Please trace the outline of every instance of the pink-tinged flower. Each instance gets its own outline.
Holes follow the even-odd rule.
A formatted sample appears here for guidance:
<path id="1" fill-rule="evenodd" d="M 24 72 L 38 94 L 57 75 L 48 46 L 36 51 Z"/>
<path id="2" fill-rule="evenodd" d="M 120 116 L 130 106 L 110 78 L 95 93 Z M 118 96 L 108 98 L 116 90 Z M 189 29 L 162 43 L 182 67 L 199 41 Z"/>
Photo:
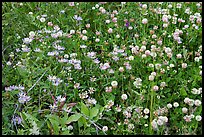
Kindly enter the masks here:
<path id="1" fill-rule="evenodd" d="M 148 21 L 145 17 L 142 21 L 143 24 L 147 24 L 148 22 Z"/>
<path id="2" fill-rule="evenodd" d="M 90 24 L 86 24 L 86 28 L 90 28 Z"/>
<path id="3" fill-rule="evenodd" d="M 112 87 L 115 88 L 117 87 L 118 83 L 117 81 L 112 81 L 111 84 Z"/>
<path id="4" fill-rule="evenodd" d="M 48 22 L 48 26 L 53 26 L 53 23 L 52 22 Z"/>
<path id="5" fill-rule="evenodd" d="M 120 72 L 124 72 L 124 67 L 120 67 L 119 70 Z"/>
<path id="6" fill-rule="evenodd" d="M 153 89 L 154 91 L 158 91 L 159 89 L 159 87 L 158 86 L 154 86 Z"/>
<path id="7" fill-rule="evenodd" d="M 69 6 L 75 6 L 74 2 L 69 2 Z"/>
<path id="8" fill-rule="evenodd" d="M 113 29 L 111 28 L 109 28 L 108 31 L 108 33 L 113 33 Z"/>
<path id="9" fill-rule="evenodd" d="M 110 86 L 111 87 L 106 87 L 105 90 L 107 92 L 112 92 L 112 87 Z"/>
<path id="10" fill-rule="evenodd" d="M 186 68 L 187 67 L 187 63 L 182 63 L 182 68 Z"/>

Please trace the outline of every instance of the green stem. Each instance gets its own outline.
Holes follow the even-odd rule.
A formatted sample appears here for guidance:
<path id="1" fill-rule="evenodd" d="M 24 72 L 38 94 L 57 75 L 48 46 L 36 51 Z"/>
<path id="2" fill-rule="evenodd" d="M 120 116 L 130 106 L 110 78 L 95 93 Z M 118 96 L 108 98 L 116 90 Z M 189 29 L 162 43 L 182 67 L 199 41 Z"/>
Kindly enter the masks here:
<path id="1" fill-rule="evenodd" d="M 151 99 L 150 112 L 150 121 L 149 132 L 152 136 L 152 128 L 151 124 L 153 117 L 153 92 L 155 91 L 151 90 Z"/>

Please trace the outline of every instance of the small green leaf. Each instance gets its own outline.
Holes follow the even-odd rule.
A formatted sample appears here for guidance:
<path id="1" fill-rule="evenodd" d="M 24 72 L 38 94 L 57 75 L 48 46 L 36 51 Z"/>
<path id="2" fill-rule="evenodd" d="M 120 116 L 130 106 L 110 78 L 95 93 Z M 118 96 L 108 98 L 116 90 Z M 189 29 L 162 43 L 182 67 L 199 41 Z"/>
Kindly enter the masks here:
<path id="1" fill-rule="evenodd" d="M 181 97 L 182 96 L 187 96 L 187 92 L 186 92 L 184 87 L 183 86 L 180 90 Z"/>
<path id="2" fill-rule="evenodd" d="M 81 103 L 81 113 L 86 114 L 84 115 L 89 116 L 89 110 L 87 106 L 82 102 Z"/>
<path id="3" fill-rule="evenodd" d="M 74 121 L 76 121 L 83 115 L 79 113 L 78 113 L 76 114 L 75 114 L 69 117 L 67 121 L 66 120 L 66 124 L 68 124 Z"/>
<path id="4" fill-rule="evenodd" d="M 59 122 L 51 118 L 49 118 L 50 121 L 52 125 L 54 130 L 54 134 L 57 135 L 59 134 Z"/>
<path id="5" fill-rule="evenodd" d="M 90 111 L 90 119 L 94 118 L 96 115 L 97 117 L 97 115 L 99 111 L 99 109 L 95 107 L 93 107 Z"/>
<path id="6" fill-rule="evenodd" d="M 81 127 L 84 125 L 86 125 L 86 119 L 84 117 L 80 117 L 78 121 L 78 126 Z"/>

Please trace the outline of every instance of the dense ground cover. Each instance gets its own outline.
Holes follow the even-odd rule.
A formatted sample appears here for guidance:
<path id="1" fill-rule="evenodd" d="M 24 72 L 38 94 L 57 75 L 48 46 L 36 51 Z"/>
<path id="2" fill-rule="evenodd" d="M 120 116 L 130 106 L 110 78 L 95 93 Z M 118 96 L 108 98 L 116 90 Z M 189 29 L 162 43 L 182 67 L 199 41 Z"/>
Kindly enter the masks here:
<path id="1" fill-rule="evenodd" d="M 196 134 L 202 134 L 202 15 L 202 2 L 79 2 L 32 2 L 20 3 L 2 2 L 2 130 L 3 134 L 21 134 L 25 135 L 30 134 L 54 135 L 73 134 L 90 135 L 102 134 L 121 134 L 125 135 L 136 134 L 156 134 L 160 135 L 167 134 L 173 135 Z"/>

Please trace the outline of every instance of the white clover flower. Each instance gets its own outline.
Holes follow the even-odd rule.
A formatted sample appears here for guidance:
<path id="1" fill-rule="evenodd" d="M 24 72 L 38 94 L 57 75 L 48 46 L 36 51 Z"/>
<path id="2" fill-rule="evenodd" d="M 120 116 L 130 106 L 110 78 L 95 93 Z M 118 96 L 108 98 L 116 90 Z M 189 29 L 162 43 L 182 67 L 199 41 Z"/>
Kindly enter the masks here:
<path id="1" fill-rule="evenodd" d="M 147 5 L 145 4 L 143 4 L 142 7 L 143 9 L 147 9 Z"/>
<path id="2" fill-rule="evenodd" d="M 71 125 L 70 125 L 66 128 L 69 130 L 73 130 L 73 126 Z"/>
<path id="3" fill-rule="evenodd" d="M 133 130 L 134 128 L 134 124 L 130 123 L 129 125 L 128 123 L 128 128 L 129 130 Z"/>
<path id="4" fill-rule="evenodd" d="M 142 84 L 142 79 L 138 78 L 136 78 L 136 79 L 133 83 L 133 85 L 137 88 L 141 88 Z"/>
<path id="5" fill-rule="evenodd" d="M 193 106 L 195 101 L 193 99 L 189 99 L 188 105 L 191 106 Z"/>
<path id="6" fill-rule="evenodd" d="M 129 56 L 129 60 L 134 60 L 134 56 Z"/>
<path id="7" fill-rule="evenodd" d="M 164 124 L 164 122 L 160 119 L 158 119 L 157 122 L 158 125 L 160 126 Z"/>
<path id="8" fill-rule="evenodd" d="M 45 22 L 45 18 L 41 17 L 43 18 L 40 18 L 41 23 L 42 22 Z"/>
<path id="9" fill-rule="evenodd" d="M 150 75 L 149 78 L 150 81 L 153 81 L 155 77 L 152 75 Z"/>
<path id="10" fill-rule="evenodd" d="M 75 34 L 75 30 L 70 30 L 70 34 Z"/>
<path id="11" fill-rule="evenodd" d="M 200 60 L 200 58 L 198 57 L 196 57 L 194 58 L 195 62 L 199 62 Z"/>
<path id="12" fill-rule="evenodd" d="M 117 87 L 118 83 L 117 81 L 112 81 L 111 84 L 112 87 L 115 88 Z"/>
<path id="13" fill-rule="evenodd" d="M 149 109 L 147 108 L 146 108 L 142 111 L 146 114 L 150 113 L 149 112 Z"/>
<path id="14" fill-rule="evenodd" d="M 122 94 L 121 96 L 122 100 L 126 100 L 127 99 L 127 95 L 126 94 Z"/>
<path id="15" fill-rule="evenodd" d="M 82 40 L 86 41 L 88 38 L 87 36 L 83 36 L 82 39 Z"/>
<path id="16" fill-rule="evenodd" d="M 104 21 L 108 24 L 110 23 L 110 20 L 108 20 Z"/>
<path id="17" fill-rule="evenodd" d="M 154 87 L 153 85 L 153 90 L 156 91 L 160 90 L 159 89 L 159 87 L 155 85 Z"/>
<path id="18" fill-rule="evenodd" d="M 108 127 L 107 126 L 103 126 L 102 130 L 105 132 L 108 131 Z"/>
<path id="19" fill-rule="evenodd" d="M 154 130 L 157 130 L 158 129 L 158 125 L 156 119 L 154 119 L 151 123 L 152 126 Z"/>
<path id="20" fill-rule="evenodd" d="M 167 104 L 167 108 L 172 108 L 172 104 L 168 103 L 170 104 Z"/>
<path id="21" fill-rule="evenodd" d="M 172 64 L 168 65 L 172 68 L 174 67 L 174 64 Z"/>
<path id="22" fill-rule="evenodd" d="M 100 40 L 101 39 L 97 38 L 96 37 L 95 42 L 99 42 Z"/>
<path id="23" fill-rule="evenodd" d="M 202 119 L 203 118 L 199 115 L 198 115 L 195 117 L 196 121 L 201 121 Z"/>
<path id="24" fill-rule="evenodd" d="M 83 30 L 82 33 L 85 34 L 88 32 L 85 30 Z"/>
<path id="25" fill-rule="evenodd" d="M 109 28 L 108 31 L 108 33 L 113 33 L 113 29 L 111 28 Z"/>
<path id="26" fill-rule="evenodd" d="M 182 63 L 182 68 L 186 68 L 187 67 L 187 63 Z"/>
<path id="27" fill-rule="evenodd" d="M 175 108 L 179 106 L 178 102 L 174 102 L 173 105 Z"/>
<path id="28" fill-rule="evenodd" d="M 148 21 L 145 17 L 143 20 L 142 18 L 142 23 L 145 24 L 149 23 L 148 22 Z"/>
<path id="29" fill-rule="evenodd" d="M 116 38 L 120 38 L 120 35 L 118 34 L 117 33 Z"/>
<path id="30" fill-rule="evenodd" d="M 119 70 L 121 72 L 125 71 L 124 70 L 124 67 L 120 67 Z"/>
<path id="31" fill-rule="evenodd" d="M 29 34 L 29 35 L 32 39 L 35 35 L 35 32 L 34 31 L 30 31 Z"/>
<path id="32" fill-rule="evenodd" d="M 200 106 L 201 105 L 201 101 L 199 100 L 195 100 L 195 103 L 194 101 L 195 106 Z"/>
<path id="33" fill-rule="evenodd" d="M 185 98 L 184 101 L 187 105 L 188 104 L 190 100 L 189 98 Z"/>
<path id="34" fill-rule="evenodd" d="M 183 107 L 182 110 L 183 113 L 187 113 L 188 111 L 189 110 L 185 107 Z"/>

